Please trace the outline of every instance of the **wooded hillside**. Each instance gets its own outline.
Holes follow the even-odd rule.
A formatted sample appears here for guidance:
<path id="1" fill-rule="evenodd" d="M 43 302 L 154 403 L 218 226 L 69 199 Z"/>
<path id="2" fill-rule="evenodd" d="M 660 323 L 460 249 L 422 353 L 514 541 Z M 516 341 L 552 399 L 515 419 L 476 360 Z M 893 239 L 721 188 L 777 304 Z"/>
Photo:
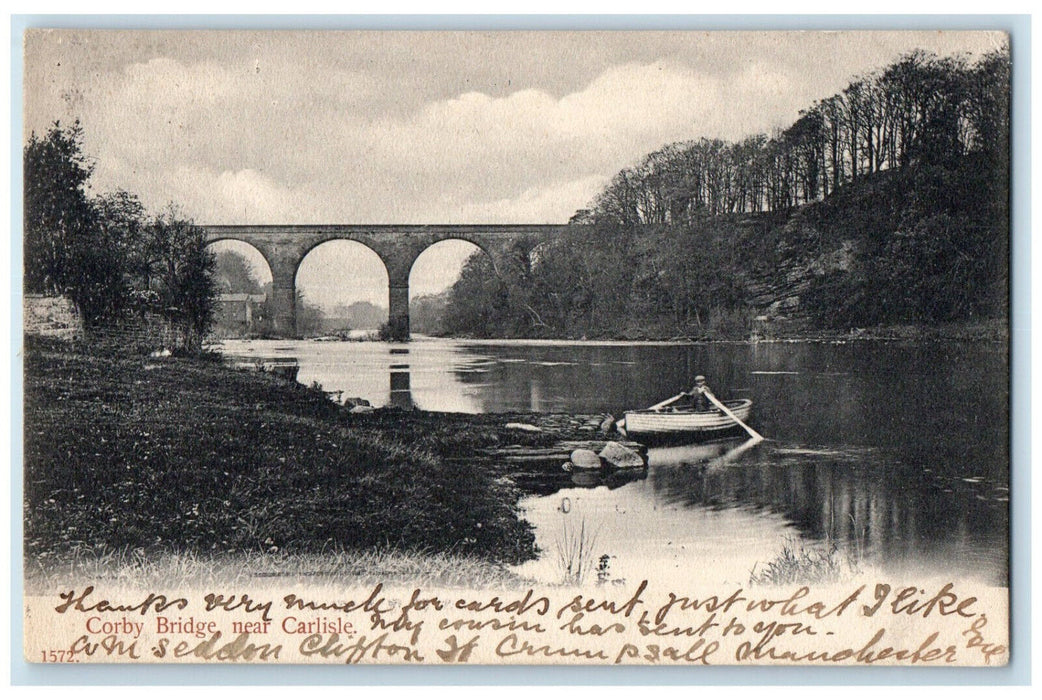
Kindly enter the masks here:
<path id="1" fill-rule="evenodd" d="M 893 323 L 936 323 L 1005 317 L 1008 308 L 1010 56 L 1005 48 L 974 61 L 915 52 L 876 73 L 854 79 L 843 92 L 813 104 L 787 129 L 730 142 L 710 138 L 668 145 L 618 173 L 588 208 L 575 213 L 573 232 L 526 255 L 520 250 L 516 267 L 497 276 L 484 256 L 472 257 L 451 293 L 442 320 L 442 331 L 456 335 L 563 337 L 747 337 L 762 316 L 811 329 L 843 329 Z"/>

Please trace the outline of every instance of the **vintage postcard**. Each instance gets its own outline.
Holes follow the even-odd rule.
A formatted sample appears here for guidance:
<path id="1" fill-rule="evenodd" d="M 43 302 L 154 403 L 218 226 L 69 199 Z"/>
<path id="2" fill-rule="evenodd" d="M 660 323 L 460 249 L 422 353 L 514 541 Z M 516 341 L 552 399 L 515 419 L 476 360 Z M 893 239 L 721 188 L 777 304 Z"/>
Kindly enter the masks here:
<path id="1" fill-rule="evenodd" d="M 723 666 L 996 667 L 1010 663 L 1010 39 L 998 31 L 494 32 L 418 31 L 131 31 L 32 28 L 24 34 L 24 658 L 33 663 L 520 664 Z"/>

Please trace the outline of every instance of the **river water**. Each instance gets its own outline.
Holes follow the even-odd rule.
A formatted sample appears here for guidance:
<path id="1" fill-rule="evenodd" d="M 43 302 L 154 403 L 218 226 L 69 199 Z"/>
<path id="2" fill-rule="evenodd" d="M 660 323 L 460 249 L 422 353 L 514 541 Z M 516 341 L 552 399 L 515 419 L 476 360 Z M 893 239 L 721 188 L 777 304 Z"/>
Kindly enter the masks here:
<path id="1" fill-rule="evenodd" d="M 225 341 L 224 353 L 249 357 L 293 357 L 299 362 L 298 381 L 384 405 L 414 405 L 425 410 L 467 412 L 529 411 L 621 414 L 626 409 L 651 405 L 691 385 L 694 375 L 704 374 L 717 397 L 754 399 L 752 425 L 769 440 L 751 447 L 739 439 L 696 446 L 651 449 L 649 472 L 630 479 L 581 481 L 541 490 L 521 501 L 527 518 L 534 526 L 543 557 L 520 568 L 523 574 L 551 582 L 563 579 L 566 560 L 603 580 L 638 580 L 649 572 L 672 573 L 681 581 L 731 582 L 743 585 L 786 547 L 816 550 L 837 546 L 836 561 L 864 572 L 897 577 L 925 574 L 1005 586 L 1008 575 L 1009 424 L 1008 359 L 1004 346 L 967 343 L 908 343 L 873 341 L 838 343 L 683 344 L 441 340 L 419 338 L 410 343 L 283 341 Z M 574 551 L 581 541 L 585 553 L 580 559 Z"/>

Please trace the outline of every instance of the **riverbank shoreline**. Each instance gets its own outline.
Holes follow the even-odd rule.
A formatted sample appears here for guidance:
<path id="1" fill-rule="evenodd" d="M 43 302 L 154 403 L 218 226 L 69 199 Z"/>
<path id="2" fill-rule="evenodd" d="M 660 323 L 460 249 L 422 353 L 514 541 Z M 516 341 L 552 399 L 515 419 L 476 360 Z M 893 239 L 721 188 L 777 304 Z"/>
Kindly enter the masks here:
<path id="1" fill-rule="evenodd" d="M 495 457 L 518 445 L 527 453 L 555 452 L 561 440 L 603 441 L 615 438 L 606 414 L 484 413 L 444 413 L 392 407 L 352 411 L 330 400 L 317 383 L 307 387 L 269 372 L 234 368 L 222 358 L 154 357 L 27 338 L 25 358 L 26 562 L 64 571 L 111 565 L 134 571 L 138 557 L 184 562 L 204 571 L 232 556 L 249 565 L 257 555 L 319 557 L 331 551 L 343 552 L 346 560 L 373 552 L 411 557 L 451 556 L 463 570 L 476 561 L 502 568 L 537 557 L 533 531 L 518 507 L 525 496 L 551 494 L 579 483 L 557 463 L 520 466 Z M 625 482 L 604 483 L 610 490 Z M 431 562 L 432 571 L 447 566 Z M 585 401 L 563 407 L 587 406 Z"/>
<path id="2" fill-rule="evenodd" d="M 269 373 L 233 368 L 212 358 L 120 356 L 52 340 L 27 339 L 25 357 L 25 551 L 27 568 L 46 579 L 46 570 L 91 571 L 104 566 L 126 569 L 128 562 L 186 556 L 201 571 L 223 557 L 298 556 L 340 552 L 343 562 L 380 554 L 392 561 L 408 560 L 408 576 L 423 579 L 415 561 L 427 560 L 433 572 L 455 567 L 488 581 L 503 580 L 502 568 L 537 556 L 531 526 L 522 519 L 517 505 L 524 494 L 513 481 L 510 464 L 486 457 L 488 449 L 509 444 L 536 448 L 590 435 L 605 417 L 523 413 L 458 414 L 384 408 L 358 414 L 332 401 L 321 391 Z"/>
<path id="3" fill-rule="evenodd" d="M 562 344 L 580 344 L 604 346 L 636 345 L 641 346 L 710 345 L 714 344 L 735 345 L 786 343 L 908 342 L 977 342 L 1009 345 L 1010 327 L 1007 319 L 988 319 L 979 321 L 929 325 L 899 324 L 842 330 L 812 330 L 786 323 L 766 324 L 759 329 L 736 337 L 665 336 L 635 334 L 627 337 L 601 336 L 530 338 L 532 337 L 486 338 L 470 336 L 447 336 L 413 333 L 414 339 L 458 340 L 477 345 L 497 345 L 506 343 L 527 346 Z M 330 340 L 326 337 L 302 339 L 311 342 L 391 342 L 375 338 Z M 247 340 L 247 338 L 225 338 L 216 342 L 217 347 L 224 340 Z"/>

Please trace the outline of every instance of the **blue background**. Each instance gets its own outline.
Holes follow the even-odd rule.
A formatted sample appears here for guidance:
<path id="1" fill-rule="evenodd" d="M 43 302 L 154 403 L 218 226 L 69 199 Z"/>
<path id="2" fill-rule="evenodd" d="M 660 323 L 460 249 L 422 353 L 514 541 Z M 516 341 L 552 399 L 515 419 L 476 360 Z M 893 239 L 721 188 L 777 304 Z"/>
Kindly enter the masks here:
<path id="1" fill-rule="evenodd" d="M 11 469 L 11 682 L 15 685 L 385 685 L 688 685 L 1022 685 L 1030 683 L 1031 632 L 1030 427 L 1030 109 L 1031 25 L 1028 15 L 942 15 L 754 15 L 738 16 L 612 15 L 392 16 L 86 15 L 18 15 L 11 18 L 11 232 L 22 231 L 21 163 L 22 137 L 22 36 L 26 28 L 171 29 L 447 29 L 755 30 L 760 29 L 857 30 L 1001 30 L 1010 33 L 1013 65 L 1012 160 L 1013 177 L 1011 359 L 1012 434 L 1011 515 L 1011 665 L 993 669 L 920 668 L 604 667 L 456 667 L 252 665 L 248 667 L 213 664 L 135 666 L 132 674 L 122 665 L 50 665 L 25 663 L 22 653 L 21 509 L 22 495 L 21 470 Z M 19 358 L 22 333 L 21 278 L 21 235 L 11 235 L 12 358 Z M 12 361 L 12 465 L 22 464 L 22 370 L 20 361 Z"/>

